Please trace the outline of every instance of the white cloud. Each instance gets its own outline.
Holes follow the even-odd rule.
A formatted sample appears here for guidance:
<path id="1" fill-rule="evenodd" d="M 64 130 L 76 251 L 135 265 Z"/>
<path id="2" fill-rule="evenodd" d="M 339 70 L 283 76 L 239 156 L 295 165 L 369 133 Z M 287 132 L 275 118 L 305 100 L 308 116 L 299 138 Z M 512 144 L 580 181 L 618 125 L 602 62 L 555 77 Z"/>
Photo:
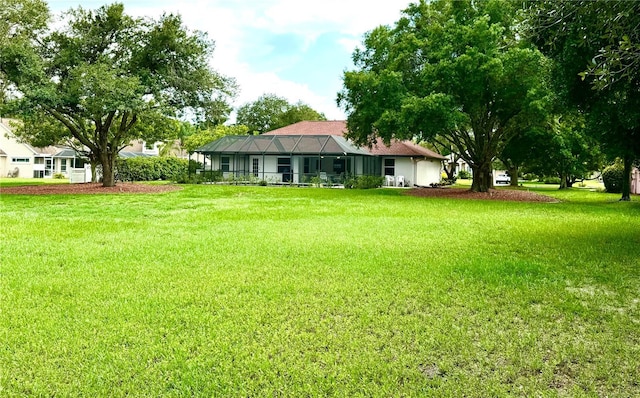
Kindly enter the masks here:
<path id="1" fill-rule="evenodd" d="M 245 66 L 241 66 L 242 69 L 236 70 L 236 78 L 243 83 L 241 87 L 241 91 L 236 101 L 236 107 L 255 100 L 263 94 L 271 93 L 285 98 L 291 103 L 295 103 L 301 101 L 307 104 L 317 111 L 324 113 L 328 120 L 342 120 L 346 116 L 335 106 L 335 98 L 329 98 L 316 94 L 306 85 L 284 80 L 279 77 L 274 73 L 269 72 L 263 73 L 257 73 L 252 71 Z"/>
<path id="2" fill-rule="evenodd" d="M 342 37 L 337 44 L 351 51 L 359 46 L 364 33 L 382 24 L 391 24 L 400 17 L 400 11 L 408 5 L 411 0 L 390 0 L 372 3 L 368 0 L 335 0 L 313 1 L 289 0 L 252 0 L 246 1 L 224 0 L 208 0 L 177 2 L 171 1 L 123 0 L 126 12 L 136 16 L 145 16 L 156 18 L 164 12 L 181 13 L 185 25 L 191 29 L 205 31 L 216 44 L 212 64 L 220 73 L 237 79 L 241 92 L 236 101 L 236 106 L 256 99 L 264 93 L 274 93 L 293 102 L 300 100 L 326 115 L 330 119 L 344 119 L 344 113 L 336 107 L 334 95 L 329 98 L 313 92 L 308 85 L 284 80 L 277 75 L 277 69 L 269 73 L 260 72 L 258 66 L 246 61 L 252 53 L 271 54 L 275 49 L 264 46 L 256 48 L 249 34 L 259 30 L 261 34 L 298 34 L 307 45 L 324 33 L 339 33 Z M 81 0 L 50 0 L 50 6 L 55 9 L 67 9 L 84 3 L 87 8 L 93 8 Z M 327 71 L 337 76 L 341 71 Z"/>

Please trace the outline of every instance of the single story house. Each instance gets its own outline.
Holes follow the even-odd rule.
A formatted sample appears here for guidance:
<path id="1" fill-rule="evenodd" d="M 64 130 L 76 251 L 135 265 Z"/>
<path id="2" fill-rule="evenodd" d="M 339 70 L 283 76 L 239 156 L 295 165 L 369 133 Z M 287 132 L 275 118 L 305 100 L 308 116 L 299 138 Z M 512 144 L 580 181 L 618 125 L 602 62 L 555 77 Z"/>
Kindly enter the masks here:
<path id="1" fill-rule="evenodd" d="M 12 124 L 20 122 L 16 120 L 2 118 L 0 122 L 0 176 L 5 177 L 36 178 L 52 178 L 56 174 L 61 174 L 66 178 L 70 178 L 72 169 L 89 168 L 86 158 L 82 154 L 78 154 L 74 149 L 67 146 L 50 146 L 43 148 L 37 148 L 25 143 L 20 142 L 14 135 L 12 131 Z M 119 152 L 119 156 L 123 158 L 158 156 L 160 143 L 155 143 L 150 147 L 143 141 L 133 141 Z"/>
<path id="2" fill-rule="evenodd" d="M 44 148 L 36 148 L 28 144 L 19 142 L 12 132 L 11 122 L 16 122 L 9 119 L 0 119 L 0 176 L 5 177 L 38 178 L 52 178 L 54 174 L 61 174 L 68 178 L 71 167 L 80 167 L 83 162 L 75 151 L 67 147 L 57 146 L 52 146 Z"/>
<path id="3" fill-rule="evenodd" d="M 389 146 L 379 143 L 370 147 L 359 147 L 344 137 L 347 130 L 346 121 L 304 121 L 256 136 L 226 136 L 196 149 L 196 153 L 204 156 L 204 170 L 220 170 L 225 177 L 234 176 L 249 176 L 276 183 L 305 183 L 316 177 L 339 183 L 346 176 L 357 176 L 366 175 L 385 176 L 386 185 L 405 186 L 425 186 L 440 182 L 442 162 L 445 157 L 409 141 L 392 141 Z"/>

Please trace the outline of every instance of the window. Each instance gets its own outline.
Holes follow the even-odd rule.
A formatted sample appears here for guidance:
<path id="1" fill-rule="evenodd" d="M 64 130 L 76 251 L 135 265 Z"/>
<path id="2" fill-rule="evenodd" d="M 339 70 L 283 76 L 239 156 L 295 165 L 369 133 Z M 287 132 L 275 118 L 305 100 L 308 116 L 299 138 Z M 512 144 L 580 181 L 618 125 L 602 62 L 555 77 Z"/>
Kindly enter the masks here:
<path id="1" fill-rule="evenodd" d="M 13 163 L 30 163 L 30 158 L 15 157 L 17 158 L 12 158 L 11 161 Z"/>
<path id="2" fill-rule="evenodd" d="M 319 168 L 319 159 L 317 158 L 311 158 L 305 157 L 303 161 L 303 171 L 305 174 L 316 173 L 316 172 Z"/>
<path id="3" fill-rule="evenodd" d="M 279 173 L 289 173 L 291 169 L 291 159 L 289 158 L 278 158 L 278 162 L 277 171 Z"/>
<path id="4" fill-rule="evenodd" d="M 224 172 L 229 172 L 230 170 L 230 157 L 221 157 L 221 170 Z"/>
<path id="5" fill-rule="evenodd" d="M 34 158 L 34 164 L 44 164 L 44 158 L 42 157 L 38 157 Z"/>
<path id="6" fill-rule="evenodd" d="M 63 174 L 64 173 L 67 171 L 68 160 L 66 159 L 61 159 L 61 166 L 60 170 Z"/>
<path id="7" fill-rule="evenodd" d="M 333 162 L 333 172 L 337 174 L 340 174 L 344 172 L 345 170 L 345 159 L 334 159 Z"/>
<path id="8" fill-rule="evenodd" d="M 259 169 L 259 159 L 257 158 L 253 158 L 252 161 L 252 170 L 254 177 L 258 177 Z"/>
<path id="9" fill-rule="evenodd" d="M 52 175 L 53 167 L 53 159 L 51 158 L 46 158 L 45 171 L 45 175 L 46 177 L 50 177 Z"/>
<path id="10" fill-rule="evenodd" d="M 278 173 L 282 173 L 282 181 L 285 182 L 290 182 L 292 177 L 291 168 L 291 159 L 289 158 L 278 158 Z"/>
<path id="11" fill-rule="evenodd" d="M 395 175 L 395 159 L 391 158 L 388 158 L 384 160 L 384 175 L 388 175 L 393 176 Z"/>

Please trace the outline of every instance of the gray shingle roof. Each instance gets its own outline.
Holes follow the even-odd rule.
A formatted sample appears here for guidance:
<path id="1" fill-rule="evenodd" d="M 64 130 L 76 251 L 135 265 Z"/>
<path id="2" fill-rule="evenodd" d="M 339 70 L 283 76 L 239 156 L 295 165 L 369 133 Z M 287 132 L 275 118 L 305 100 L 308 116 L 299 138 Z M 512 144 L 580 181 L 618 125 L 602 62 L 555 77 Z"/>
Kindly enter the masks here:
<path id="1" fill-rule="evenodd" d="M 198 153 L 254 154 L 267 155 L 271 154 L 322 155 L 361 155 L 368 156 L 372 155 L 366 149 L 357 147 L 341 136 L 323 135 L 259 135 L 257 136 L 226 136 L 196 149 Z"/>

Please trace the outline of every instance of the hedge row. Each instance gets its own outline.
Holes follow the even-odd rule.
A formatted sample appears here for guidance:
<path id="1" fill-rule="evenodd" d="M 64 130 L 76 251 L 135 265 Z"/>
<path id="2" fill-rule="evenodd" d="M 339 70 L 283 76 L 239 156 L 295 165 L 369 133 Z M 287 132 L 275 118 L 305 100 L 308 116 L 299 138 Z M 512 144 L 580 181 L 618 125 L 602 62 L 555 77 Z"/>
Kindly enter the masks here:
<path id="1" fill-rule="evenodd" d="M 616 161 L 616 163 L 605 168 L 602 174 L 603 182 L 605 186 L 606 191 L 610 193 L 622 193 L 622 187 L 625 176 L 624 173 L 624 166 L 621 161 Z"/>
<path id="2" fill-rule="evenodd" d="M 116 164 L 116 178 L 120 181 L 143 181 L 166 180 L 175 180 L 176 176 L 187 174 L 189 163 L 187 159 L 183 159 L 172 157 L 137 157 L 135 158 L 117 159 Z"/>

